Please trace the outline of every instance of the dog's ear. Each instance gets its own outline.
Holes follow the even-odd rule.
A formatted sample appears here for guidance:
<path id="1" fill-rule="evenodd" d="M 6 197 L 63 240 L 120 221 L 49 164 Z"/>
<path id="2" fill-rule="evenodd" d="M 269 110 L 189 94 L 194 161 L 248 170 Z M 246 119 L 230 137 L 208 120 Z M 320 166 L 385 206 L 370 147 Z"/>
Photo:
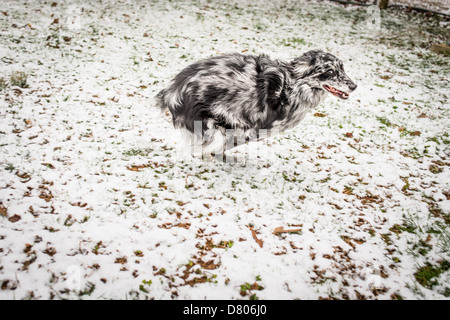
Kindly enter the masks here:
<path id="1" fill-rule="evenodd" d="M 292 61 L 292 65 L 294 69 L 295 74 L 300 78 L 301 78 L 309 74 L 315 68 L 318 57 L 319 57 L 323 54 L 323 50 L 312 50 L 305 53 L 300 57 L 295 59 Z"/>

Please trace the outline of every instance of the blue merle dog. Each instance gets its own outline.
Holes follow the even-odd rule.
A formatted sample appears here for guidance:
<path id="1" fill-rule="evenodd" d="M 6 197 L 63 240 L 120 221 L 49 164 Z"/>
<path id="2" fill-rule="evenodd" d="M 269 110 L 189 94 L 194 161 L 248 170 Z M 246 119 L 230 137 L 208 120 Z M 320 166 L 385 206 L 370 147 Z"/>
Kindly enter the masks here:
<path id="1" fill-rule="evenodd" d="M 345 74 L 342 62 L 334 55 L 318 50 L 312 50 L 299 57 L 287 62 L 271 59 L 265 55 L 258 56 L 237 54 L 232 54 L 217 56 L 198 61 L 186 67 L 171 81 L 168 87 L 160 91 L 156 97 L 156 104 L 164 111 L 170 111 L 174 127 L 182 130 L 190 136 L 191 145 L 198 145 L 197 151 L 192 151 L 194 155 L 209 154 L 219 154 L 243 142 L 262 138 L 261 132 L 281 132 L 297 125 L 305 116 L 308 111 L 318 106 L 328 93 L 342 99 L 348 99 L 349 95 L 358 86 Z"/>

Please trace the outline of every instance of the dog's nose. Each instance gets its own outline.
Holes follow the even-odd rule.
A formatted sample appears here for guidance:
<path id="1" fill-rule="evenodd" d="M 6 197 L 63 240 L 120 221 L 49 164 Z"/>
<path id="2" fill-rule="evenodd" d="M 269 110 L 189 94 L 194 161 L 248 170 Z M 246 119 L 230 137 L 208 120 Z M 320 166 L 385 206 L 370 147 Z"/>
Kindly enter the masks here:
<path id="1" fill-rule="evenodd" d="M 354 83 L 352 83 L 349 85 L 349 89 L 352 91 L 354 91 L 357 87 L 358 86 Z"/>

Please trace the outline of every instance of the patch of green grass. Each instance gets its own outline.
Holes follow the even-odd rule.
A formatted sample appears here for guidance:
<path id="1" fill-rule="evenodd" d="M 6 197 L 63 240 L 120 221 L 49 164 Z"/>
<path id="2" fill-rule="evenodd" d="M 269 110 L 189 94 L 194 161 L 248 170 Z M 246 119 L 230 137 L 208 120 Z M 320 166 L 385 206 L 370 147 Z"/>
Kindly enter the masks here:
<path id="1" fill-rule="evenodd" d="M 444 272 L 450 269 L 450 262 L 444 259 L 440 264 L 435 266 L 428 264 L 418 269 L 414 276 L 417 281 L 423 286 L 429 289 L 432 289 L 432 287 L 439 284 L 436 278 L 437 278 Z M 446 288 L 447 297 L 449 292 L 449 288 Z"/>
<path id="2" fill-rule="evenodd" d="M 256 29 L 258 31 L 265 31 L 267 28 L 268 27 L 260 22 L 257 23 L 253 25 L 255 26 L 253 26 L 255 30 Z"/>
<path id="3" fill-rule="evenodd" d="M 203 13 L 197 12 L 196 15 L 196 20 L 200 22 L 206 21 L 205 20 L 205 15 Z"/>
<path id="4" fill-rule="evenodd" d="M 282 40 L 281 44 L 284 46 L 289 46 L 296 47 L 303 46 L 307 45 L 307 42 L 302 38 L 293 37 L 291 38 L 286 38 Z"/>
<path id="5" fill-rule="evenodd" d="M 257 282 L 262 280 L 260 275 L 257 275 L 255 278 L 255 282 L 252 284 L 251 284 L 247 282 L 241 285 L 240 288 L 240 292 L 241 296 L 243 296 L 250 295 L 249 299 L 252 300 L 257 300 L 259 299 L 255 293 L 254 292 L 255 290 L 260 291 L 264 289 L 264 287 L 263 287 L 257 283 Z"/>
<path id="6" fill-rule="evenodd" d="M 282 172 L 282 175 L 285 181 L 288 182 L 297 182 L 301 183 L 304 179 L 300 179 L 298 180 L 296 176 L 300 175 L 299 174 L 295 172 L 292 174 L 295 176 L 291 177 L 289 176 L 284 172 Z"/>
<path id="7" fill-rule="evenodd" d="M 86 295 L 90 296 L 93 292 L 95 289 L 95 284 L 88 282 L 86 286 L 83 290 L 79 292 L 79 295 L 80 297 Z"/>
<path id="8" fill-rule="evenodd" d="M 432 246 L 424 240 L 420 239 L 419 242 L 413 245 L 412 249 L 417 251 L 420 255 L 425 256 L 432 248 Z"/>
<path id="9" fill-rule="evenodd" d="M 411 225 L 406 224 L 402 225 L 396 224 L 394 226 L 389 229 L 391 231 L 397 234 L 399 234 L 403 232 L 414 233 L 415 233 L 415 227 Z"/>
<path id="10" fill-rule="evenodd" d="M 148 288 L 152 283 L 152 281 L 150 280 L 145 280 L 145 278 L 139 286 L 139 289 L 140 291 L 145 293 L 149 293 L 149 288 Z"/>
<path id="11" fill-rule="evenodd" d="M 379 117 L 377 116 L 376 118 L 379 122 L 388 127 L 391 127 L 393 125 L 387 118 L 383 117 Z"/>
<path id="12" fill-rule="evenodd" d="M 26 73 L 15 71 L 17 72 L 13 72 L 10 77 L 10 82 L 12 86 L 17 86 L 21 88 L 26 88 L 28 87 L 27 80 L 28 77 Z"/>
<path id="13" fill-rule="evenodd" d="M 131 149 L 124 152 L 123 151 L 123 155 L 128 156 L 142 156 L 144 157 L 148 156 L 149 153 L 153 151 L 151 148 L 143 148 L 139 149 Z"/>

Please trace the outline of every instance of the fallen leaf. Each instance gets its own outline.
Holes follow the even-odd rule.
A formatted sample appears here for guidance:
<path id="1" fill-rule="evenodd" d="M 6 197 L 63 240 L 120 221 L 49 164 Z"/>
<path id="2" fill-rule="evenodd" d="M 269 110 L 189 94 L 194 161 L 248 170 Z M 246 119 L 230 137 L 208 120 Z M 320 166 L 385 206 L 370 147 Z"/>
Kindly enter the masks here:
<path id="1" fill-rule="evenodd" d="M 51 169 L 55 169 L 54 165 L 53 165 L 50 163 L 43 163 L 41 164 Z"/>
<path id="2" fill-rule="evenodd" d="M 150 165 L 143 164 L 141 165 L 133 165 L 126 168 L 131 171 L 140 172 L 141 170 L 142 169 L 150 167 L 148 166 Z"/>
<path id="3" fill-rule="evenodd" d="M 179 223 L 175 225 L 174 226 L 174 227 L 178 227 L 186 229 L 189 229 L 190 227 L 190 223 Z"/>
<path id="4" fill-rule="evenodd" d="M 319 117 L 323 117 L 327 116 L 327 114 L 319 113 L 315 113 L 314 116 Z"/>
<path id="5" fill-rule="evenodd" d="M 127 257 L 126 256 L 117 258 L 116 259 L 114 263 L 121 264 L 126 264 L 127 262 Z"/>
<path id="6" fill-rule="evenodd" d="M 288 233 L 299 232 L 303 229 L 299 228 L 291 229 L 284 229 L 284 227 L 276 227 L 272 233 L 275 235 L 278 235 L 282 233 Z"/>
<path id="7" fill-rule="evenodd" d="M 353 191 L 352 193 L 353 188 L 346 186 L 345 185 L 344 190 L 342 193 L 349 195 L 353 195 Z"/>
<path id="8" fill-rule="evenodd" d="M 353 134 L 350 132 L 348 132 L 344 135 L 349 138 L 353 138 Z"/>
<path id="9" fill-rule="evenodd" d="M 87 203 L 77 202 L 75 203 L 69 203 L 73 206 L 77 206 L 83 208 L 87 206 Z"/>
<path id="10" fill-rule="evenodd" d="M 0 204 L 0 215 L 6 217 L 7 217 L 7 210 L 5 206 L 2 205 L 4 204 Z"/>
<path id="11" fill-rule="evenodd" d="M 256 235 L 257 233 L 253 228 L 252 226 L 248 226 L 248 227 L 250 230 L 252 234 L 252 236 L 254 239 L 262 249 L 263 246 L 263 242 L 260 238 L 259 240 Z"/>
<path id="12" fill-rule="evenodd" d="M 14 223 L 20 220 L 21 220 L 21 216 L 20 216 L 16 214 L 7 219 L 11 222 Z"/>

